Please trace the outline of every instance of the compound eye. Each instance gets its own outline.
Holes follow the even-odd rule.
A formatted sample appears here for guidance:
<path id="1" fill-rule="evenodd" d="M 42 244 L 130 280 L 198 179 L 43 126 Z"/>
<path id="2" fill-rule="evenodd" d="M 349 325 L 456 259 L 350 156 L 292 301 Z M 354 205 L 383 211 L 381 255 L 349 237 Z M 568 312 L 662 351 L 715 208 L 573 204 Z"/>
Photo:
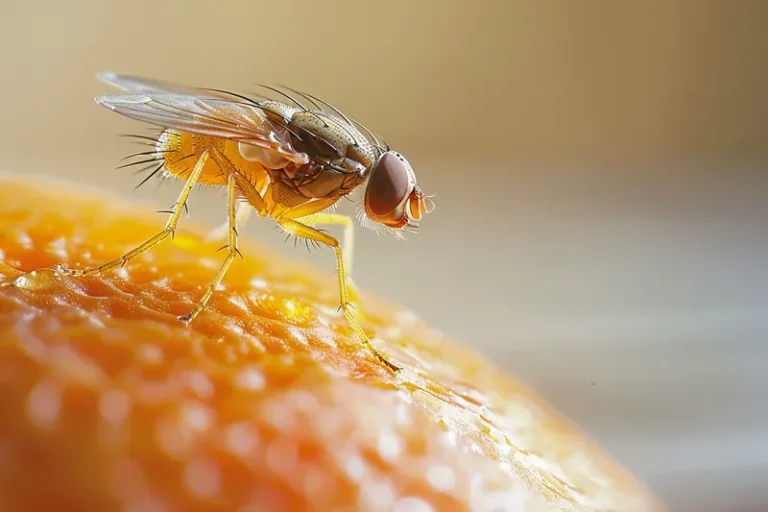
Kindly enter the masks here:
<path id="1" fill-rule="evenodd" d="M 385 218 L 387 220 L 396 220 L 389 217 L 403 204 L 413 188 L 412 172 L 409 165 L 401 155 L 389 151 L 381 157 L 374 168 L 367 187 L 365 199 L 366 210 L 372 219 Z"/>

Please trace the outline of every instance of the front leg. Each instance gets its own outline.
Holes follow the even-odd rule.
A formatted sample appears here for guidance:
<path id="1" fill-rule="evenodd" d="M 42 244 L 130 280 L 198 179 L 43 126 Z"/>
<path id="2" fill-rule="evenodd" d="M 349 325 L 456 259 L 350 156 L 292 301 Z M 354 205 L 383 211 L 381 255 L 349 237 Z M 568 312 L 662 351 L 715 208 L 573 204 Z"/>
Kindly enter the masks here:
<path id="1" fill-rule="evenodd" d="M 325 213 L 321 212 L 297 219 L 296 220 L 308 225 L 326 224 L 331 225 L 342 225 L 344 229 L 342 250 L 343 248 L 344 266 L 348 286 L 352 302 L 356 303 L 360 302 L 360 294 L 351 277 L 354 245 L 354 225 L 352 219 L 348 216 L 332 213 Z"/>
<path id="2" fill-rule="evenodd" d="M 352 272 L 354 233 L 354 227 L 351 217 L 333 213 L 317 213 L 296 219 L 298 221 L 310 225 L 322 224 L 337 225 L 342 225 L 344 228 L 344 241 L 343 245 L 344 253 L 344 261 L 345 271 L 349 280 Z"/>
<path id="3" fill-rule="evenodd" d="M 376 349 L 372 344 L 352 312 L 344 269 L 345 267 L 343 252 L 337 239 L 299 221 L 288 218 L 282 217 L 277 219 L 278 224 L 288 232 L 300 237 L 317 241 L 322 243 L 334 249 L 336 253 L 338 277 L 341 307 L 345 316 L 360 340 L 374 355 L 392 371 L 396 372 L 401 369 L 390 362 L 381 354 Z"/>

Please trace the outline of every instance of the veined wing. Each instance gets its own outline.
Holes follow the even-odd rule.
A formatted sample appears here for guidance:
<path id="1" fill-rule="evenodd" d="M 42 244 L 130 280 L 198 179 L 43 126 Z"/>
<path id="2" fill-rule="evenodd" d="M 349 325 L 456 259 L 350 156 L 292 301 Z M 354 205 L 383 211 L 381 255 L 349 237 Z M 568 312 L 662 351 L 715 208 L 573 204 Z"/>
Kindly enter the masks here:
<path id="1" fill-rule="evenodd" d="M 104 82 L 124 91 L 133 94 L 162 95 L 171 95 L 192 96 L 200 98 L 215 98 L 233 101 L 241 101 L 235 94 L 217 90 L 188 86 L 166 81 L 131 75 L 104 72 L 97 74 L 97 78 Z"/>
<path id="2" fill-rule="evenodd" d="M 298 164 L 309 163 L 309 156 L 292 148 L 289 130 L 281 122 L 267 117 L 267 111 L 258 102 L 239 99 L 227 93 L 183 86 L 155 80 L 116 74 L 101 74 L 98 78 L 132 94 L 102 96 L 96 98 L 97 103 L 128 117 L 167 128 L 230 139 L 276 153 Z"/>

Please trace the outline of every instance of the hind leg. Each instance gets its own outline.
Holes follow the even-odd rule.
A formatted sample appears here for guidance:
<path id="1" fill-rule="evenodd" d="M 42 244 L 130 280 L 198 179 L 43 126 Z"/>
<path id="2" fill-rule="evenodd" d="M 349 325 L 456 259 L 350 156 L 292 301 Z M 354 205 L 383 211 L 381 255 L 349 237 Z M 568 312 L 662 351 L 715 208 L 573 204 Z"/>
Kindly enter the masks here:
<path id="1" fill-rule="evenodd" d="M 84 269 L 70 269 L 59 265 L 55 271 L 61 274 L 77 277 L 95 275 L 115 267 L 124 265 L 129 261 L 162 242 L 174 234 L 189 196 L 211 154 L 210 151 L 206 151 L 201 156 L 190 174 L 180 195 L 163 230 L 137 247 L 118 258 L 100 265 Z"/>

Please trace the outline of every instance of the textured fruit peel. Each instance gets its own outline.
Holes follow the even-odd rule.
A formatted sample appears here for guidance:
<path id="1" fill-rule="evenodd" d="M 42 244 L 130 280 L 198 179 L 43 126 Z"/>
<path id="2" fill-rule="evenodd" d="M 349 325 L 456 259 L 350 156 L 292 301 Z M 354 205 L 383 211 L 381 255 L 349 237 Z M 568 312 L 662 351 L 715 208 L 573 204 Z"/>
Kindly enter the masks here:
<path id="1" fill-rule="evenodd" d="M 0 482 L 0 511 L 175 511 L 388 510 L 418 512 L 450 510 L 661 510 L 643 486 L 537 395 L 469 349 L 449 340 L 406 309 L 364 294 L 355 311 L 377 348 L 404 370 L 394 376 L 362 346 L 338 310 L 336 276 L 278 256 L 242 238 L 240 245 L 245 260 L 237 260 L 204 312 L 188 326 L 176 319 L 196 303 L 221 262 L 220 245 L 202 242 L 203 229 L 184 221 L 174 238 L 120 268 L 89 278 L 60 277 L 48 269 L 60 263 L 76 269 L 113 259 L 155 234 L 164 225 L 162 217 L 103 194 L 77 194 L 59 185 L 27 183 L 0 178 Z"/>

